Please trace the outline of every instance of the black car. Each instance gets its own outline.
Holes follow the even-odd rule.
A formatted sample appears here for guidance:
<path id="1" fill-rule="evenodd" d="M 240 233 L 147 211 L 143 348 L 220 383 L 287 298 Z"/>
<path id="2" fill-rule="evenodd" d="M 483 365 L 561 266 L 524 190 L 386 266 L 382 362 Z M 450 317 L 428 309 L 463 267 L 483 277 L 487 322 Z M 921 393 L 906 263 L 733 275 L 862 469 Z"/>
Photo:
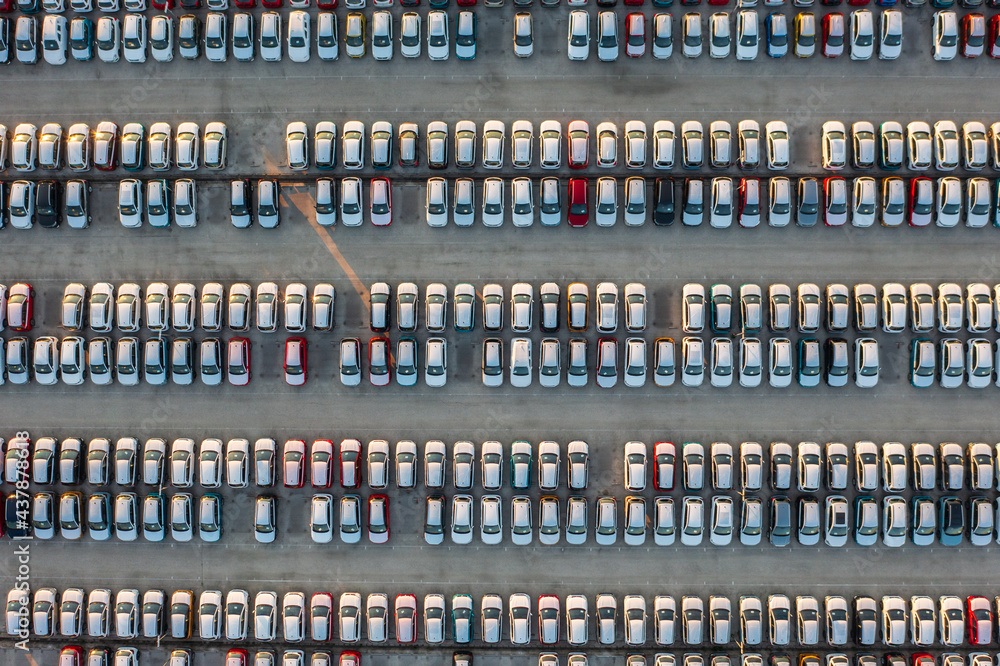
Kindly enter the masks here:
<path id="1" fill-rule="evenodd" d="M 965 531 L 965 513 L 962 501 L 954 497 L 945 497 L 940 500 L 939 533 L 939 543 L 943 546 L 954 546 L 961 545 Z"/>
<path id="2" fill-rule="evenodd" d="M 842 386 L 846 384 L 850 368 L 849 353 L 846 340 L 841 338 L 828 338 L 824 343 L 825 348 L 823 355 L 825 371 L 825 379 L 827 384 L 833 386 Z"/>
<path id="3" fill-rule="evenodd" d="M 786 497 L 782 496 L 774 496 L 769 499 L 770 507 L 770 541 L 773 546 L 780 547 L 786 546 L 790 543 L 792 530 L 792 508 L 790 500 Z"/>
<path id="4" fill-rule="evenodd" d="M 671 225 L 674 221 L 675 215 L 675 202 L 674 179 L 669 177 L 656 178 L 655 185 L 655 205 L 653 213 L 653 220 L 656 225 L 665 226 Z"/>
<path id="5" fill-rule="evenodd" d="M 20 498 L 15 494 L 10 494 L 5 501 L 5 511 L 4 526 L 7 536 L 13 539 L 29 537 L 31 532 L 30 523 L 31 496 L 23 493 Z"/>
<path id="6" fill-rule="evenodd" d="M 820 198 L 818 178 L 813 177 L 799 178 L 798 185 L 798 196 L 797 225 L 803 227 L 812 227 L 816 225 L 819 217 Z"/>
<path id="7" fill-rule="evenodd" d="M 8 202 L 8 184 L 4 181 L 0 181 L 0 228 L 4 227 L 8 222 L 7 216 L 6 214 Z"/>
<path id="8" fill-rule="evenodd" d="M 59 182 L 48 180 L 38 182 L 36 192 L 36 214 L 39 225 L 48 228 L 54 228 L 59 226 L 62 217 L 60 187 Z"/>

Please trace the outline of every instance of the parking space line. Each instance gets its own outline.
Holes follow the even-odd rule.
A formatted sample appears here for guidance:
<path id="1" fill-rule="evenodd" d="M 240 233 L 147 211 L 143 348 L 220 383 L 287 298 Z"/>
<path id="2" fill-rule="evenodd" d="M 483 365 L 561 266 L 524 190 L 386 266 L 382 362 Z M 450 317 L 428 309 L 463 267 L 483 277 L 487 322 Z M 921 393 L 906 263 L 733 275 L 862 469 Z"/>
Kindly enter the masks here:
<path id="1" fill-rule="evenodd" d="M 330 235 L 327 229 L 318 224 L 315 214 L 315 199 L 308 189 L 303 191 L 297 187 L 291 192 L 284 191 L 282 195 L 287 202 L 296 207 L 314 229 L 321 240 L 348 278 L 364 305 L 366 310 L 370 310 L 370 296 L 368 288 L 353 269 Z"/>

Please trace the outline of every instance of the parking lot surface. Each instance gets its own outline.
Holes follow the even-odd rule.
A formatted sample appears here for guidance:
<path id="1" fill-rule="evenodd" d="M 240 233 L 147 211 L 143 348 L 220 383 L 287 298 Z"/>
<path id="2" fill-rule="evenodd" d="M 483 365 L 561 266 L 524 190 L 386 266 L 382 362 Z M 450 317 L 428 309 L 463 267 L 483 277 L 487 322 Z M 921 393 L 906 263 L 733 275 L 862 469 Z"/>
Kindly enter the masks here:
<path id="1" fill-rule="evenodd" d="M 875 389 L 695 387 L 598 389 L 483 387 L 478 376 L 483 333 L 448 332 L 449 375 L 446 387 L 344 387 L 335 377 L 340 339 L 370 337 L 365 297 L 372 282 L 427 284 L 545 282 L 644 282 L 651 295 L 647 343 L 660 336 L 680 337 L 682 284 L 801 283 L 1000 282 L 998 229 L 694 227 L 528 228 L 429 228 L 424 221 L 424 169 L 392 168 L 394 220 L 390 228 L 321 228 L 311 221 L 316 171 L 293 173 L 285 165 L 284 132 L 288 121 L 348 120 L 410 122 L 505 119 L 613 121 L 670 119 L 787 121 L 791 129 L 793 163 L 787 175 L 824 175 L 820 167 L 820 127 L 824 121 L 995 120 L 1000 97 L 993 60 L 934 62 L 930 56 L 930 7 L 902 8 L 906 16 L 903 55 L 895 62 L 812 59 L 683 59 L 568 62 L 566 54 L 567 7 L 535 10 L 535 55 L 523 61 L 512 56 L 510 8 L 479 8 L 480 53 L 473 62 L 377 61 L 214 63 L 178 60 L 165 65 L 70 63 L 63 67 L 9 65 L 3 72 L 0 101 L 4 123 L 142 122 L 225 121 L 230 129 L 230 166 L 221 173 L 199 171 L 201 221 L 195 229 L 125 229 L 117 222 L 116 183 L 126 172 L 87 174 L 94 184 L 94 219 L 90 229 L 2 229 L 3 283 L 28 282 L 36 289 L 36 334 L 58 335 L 61 292 L 68 282 L 250 282 L 330 282 L 337 290 L 334 331 L 309 333 L 310 379 L 302 388 L 284 384 L 280 354 L 286 333 L 253 333 L 253 380 L 249 386 L 0 386 L 0 436 L 109 437 L 273 438 L 444 441 L 588 441 L 592 450 L 591 493 L 623 496 L 621 451 L 625 441 L 754 441 L 997 442 L 996 389 L 912 389 L 907 380 L 910 336 L 880 335 L 883 379 Z M 764 595 L 1000 594 L 999 547 L 769 547 L 596 546 L 426 545 L 421 540 L 424 488 L 403 492 L 389 486 L 394 536 L 388 545 L 313 544 L 308 537 L 308 490 L 277 489 L 281 536 L 274 545 L 256 544 L 250 532 L 253 488 L 225 491 L 227 535 L 222 543 L 31 542 L 31 587 L 207 589 L 458 594 L 627 594 Z M 234 229 L 228 220 L 228 178 L 282 178 L 282 223 L 278 229 Z M 366 665 L 444 664 L 452 650 L 364 649 Z M 527 665 L 540 650 L 535 642 L 529 650 L 476 649 L 476 663 L 490 666 Z M 20 560 L 14 541 L 0 543 L 0 591 L 12 588 Z M 594 666 L 619 665 L 632 650 L 621 644 L 587 649 Z M 193 641 L 196 666 L 215 666 L 223 660 L 223 647 Z M 55 664 L 57 640 L 31 651 L 32 666 Z M 26 664 L 8 636 L 1 636 L 0 664 Z M 143 665 L 165 661 L 167 650 L 143 643 Z"/>

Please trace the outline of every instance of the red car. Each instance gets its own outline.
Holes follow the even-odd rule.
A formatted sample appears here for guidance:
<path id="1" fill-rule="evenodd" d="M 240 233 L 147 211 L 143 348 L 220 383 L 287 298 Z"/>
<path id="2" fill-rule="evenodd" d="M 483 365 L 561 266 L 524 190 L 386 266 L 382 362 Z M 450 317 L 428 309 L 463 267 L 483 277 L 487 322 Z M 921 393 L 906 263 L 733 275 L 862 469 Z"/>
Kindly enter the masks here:
<path id="1" fill-rule="evenodd" d="M 927 653 L 914 653 L 912 656 L 912 666 L 935 666 L 935 660 L 933 656 Z"/>
<path id="2" fill-rule="evenodd" d="M 13 0 L 0 0 L 0 12 L 7 13 L 13 11 L 15 5 Z"/>
<path id="3" fill-rule="evenodd" d="M 229 383 L 234 386 L 245 386 L 249 383 L 251 370 L 250 353 L 250 343 L 248 339 L 244 338 L 231 338 L 227 346 L 228 350 L 227 366 Z"/>
<path id="4" fill-rule="evenodd" d="M 909 225 L 919 227 L 929 226 L 932 221 L 934 206 L 934 188 L 933 181 L 927 177 L 918 177 L 911 180 L 911 186 L 909 208 Z"/>
<path id="5" fill-rule="evenodd" d="M 585 121 L 575 120 L 569 123 L 567 132 L 568 150 L 568 167 L 575 169 L 581 169 L 587 167 L 589 163 L 589 124 Z"/>
<path id="6" fill-rule="evenodd" d="M 338 4 L 337 0 L 317 0 L 317 7 L 320 9 L 336 9 Z"/>
<path id="7" fill-rule="evenodd" d="M 596 370 L 596 382 L 599 387 L 604 388 L 612 388 L 616 385 L 618 377 L 617 352 L 617 341 L 613 338 L 604 337 L 598 339 L 598 352 Z"/>
<path id="8" fill-rule="evenodd" d="M 966 616 L 968 627 L 968 639 L 970 645 L 988 645 L 992 643 L 993 616 L 990 601 L 985 596 L 968 596 L 967 601 L 967 611 Z"/>
<path id="9" fill-rule="evenodd" d="M 74 645 L 66 646 L 61 650 L 58 663 L 58 666 L 80 666 L 82 661 L 82 648 Z"/>
<path id="10" fill-rule="evenodd" d="M 676 449 L 674 444 L 670 442 L 656 442 L 654 449 L 654 485 L 657 490 L 671 490 L 674 488 L 676 469 Z"/>
<path id="11" fill-rule="evenodd" d="M 339 661 L 339 666 L 360 666 L 360 654 L 355 651 L 344 651 L 340 654 Z"/>
<path id="12" fill-rule="evenodd" d="M 842 226 L 847 223 L 848 206 L 847 181 L 842 177 L 829 177 L 824 179 L 824 196 L 825 212 L 824 221 L 826 226 Z"/>
<path id="13" fill-rule="evenodd" d="M 416 597 L 411 594 L 401 594 L 396 596 L 394 604 L 395 606 L 395 632 L 398 643 L 415 643 L 417 636 L 417 614 Z"/>
<path id="14" fill-rule="evenodd" d="M 282 5 L 282 0 L 261 0 L 262 6 L 266 8 L 280 8 Z"/>
<path id="15" fill-rule="evenodd" d="M 313 593 L 310 605 L 310 625 L 311 636 L 314 641 L 326 642 L 332 639 L 333 599 L 331 594 L 327 593 Z"/>
<path id="16" fill-rule="evenodd" d="M 305 442 L 301 440 L 289 440 L 284 443 L 282 455 L 282 461 L 283 483 L 286 488 L 300 488 L 304 486 L 305 476 L 305 459 L 306 451 Z"/>
<path id="17" fill-rule="evenodd" d="M 729 0 L 708 0 L 708 4 L 711 5 L 727 5 Z"/>
<path id="18" fill-rule="evenodd" d="M 823 55 L 830 58 L 837 57 L 843 54 L 845 37 L 845 24 L 843 15 L 839 12 L 833 12 L 825 15 L 822 22 L 823 28 L 822 33 Z"/>
<path id="19" fill-rule="evenodd" d="M 551 645 L 559 642 L 559 626 L 560 604 L 559 596 L 551 595 L 540 595 L 537 602 L 538 620 L 538 636 L 539 642 L 545 645 Z"/>
<path id="20" fill-rule="evenodd" d="M 419 0 L 400 0 L 400 5 L 406 7 L 410 7 L 419 6 Z"/>
<path id="21" fill-rule="evenodd" d="M 385 337 L 374 337 L 370 339 L 368 351 L 369 357 L 369 375 L 370 383 L 375 386 L 385 386 L 389 384 L 391 379 L 391 366 L 389 346 L 389 339 Z"/>
<path id="22" fill-rule="evenodd" d="M 986 32 L 986 22 L 983 14 L 973 13 L 964 16 L 961 21 L 961 30 L 962 54 L 964 57 L 971 58 L 977 57 L 983 54 L 985 48 Z"/>
<path id="23" fill-rule="evenodd" d="M 575 227 L 583 227 L 587 225 L 589 218 L 589 182 L 587 178 L 573 178 L 569 180 L 568 189 L 569 209 L 567 219 L 570 226 Z"/>
<path id="24" fill-rule="evenodd" d="M 225 666 L 246 666 L 248 661 L 248 654 L 246 650 L 242 649 L 229 649 L 226 655 Z"/>
<path id="25" fill-rule="evenodd" d="M 361 482 L 361 478 L 359 461 L 361 448 L 360 441 L 356 439 L 345 439 L 341 442 L 340 449 L 340 463 L 341 485 L 345 488 L 358 488 Z"/>
<path id="26" fill-rule="evenodd" d="M 1000 14 L 992 16 L 989 22 L 989 55 L 994 58 L 1000 58 Z"/>
<path id="27" fill-rule="evenodd" d="M 854 6 L 861 6 L 868 5 L 870 1 L 871 0 L 848 0 L 848 4 Z"/>
<path id="28" fill-rule="evenodd" d="M 173 9 L 174 5 L 174 0 L 151 0 L 151 3 L 154 8 L 160 10 L 169 10 Z"/>
<path id="29" fill-rule="evenodd" d="M 8 327 L 15 331 L 21 332 L 30 331 L 33 325 L 33 291 L 28 283 L 17 283 L 11 287 L 7 299 L 6 322 Z"/>
<path id="30" fill-rule="evenodd" d="M 303 338 L 296 337 L 287 339 L 285 347 L 284 370 L 286 384 L 293 386 L 300 386 L 305 384 L 307 373 L 307 341 Z"/>
<path id="31" fill-rule="evenodd" d="M 333 444 L 330 440 L 320 439 L 313 442 L 311 446 L 310 464 L 311 468 L 311 480 L 313 488 L 330 488 L 332 484 L 333 476 L 332 464 L 333 460 Z"/>
<path id="32" fill-rule="evenodd" d="M 369 496 L 368 505 L 368 532 L 369 542 L 377 544 L 386 543 L 389 539 L 389 498 L 385 495 L 377 494 Z"/>
<path id="33" fill-rule="evenodd" d="M 643 4 L 644 0 L 624 0 L 624 5 L 629 6 L 640 6 Z"/>
<path id="34" fill-rule="evenodd" d="M 643 14 L 639 12 L 634 12 L 627 15 L 626 26 L 626 55 L 630 57 L 641 57 L 645 52 L 645 18 Z"/>
<path id="35" fill-rule="evenodd" d="M 256 0 L 235 0 L 235 6 L 238 8 L 254 8 L 256 5 Z"/>

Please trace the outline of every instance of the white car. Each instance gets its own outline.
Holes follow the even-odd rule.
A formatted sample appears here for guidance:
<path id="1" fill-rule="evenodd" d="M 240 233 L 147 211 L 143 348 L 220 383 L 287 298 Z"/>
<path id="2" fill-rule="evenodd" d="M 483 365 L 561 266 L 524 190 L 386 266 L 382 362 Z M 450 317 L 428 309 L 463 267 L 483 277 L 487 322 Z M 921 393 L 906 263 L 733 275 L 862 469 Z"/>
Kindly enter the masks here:
<path id="1" fill-rule="evenodd" d="M 788 338 L 771 338 L 769 342 L 769 382 L 772 387 L 783 388 L 790 386 L 792 378 L 792 344 Z"/>
<path id="2" fill-rule="evenodd" d="M 529 13 L 517 13 L 514 18 L 514 52 L 516 56 L 523 58 L 530 57 L 533 53 L 532 15 Z"/>
<path id="3" fill-rule="evenodd" d="M 288 17 L 288 27 L 287 50 L 291 62 L 307 62 L 310 57 L 310 17 L 307 12 L 299 10 L 291 11 Z"/>
<path id="4" fill-rule="evenodd" d="M 66 63 L 67 42 L 68 34 L 68 24 L 65 16 L 49 14 L 43 18 L 41 41 L 45 62 L 52 65 L 61 65 Z"/>
<path id="5" fill-rule="evenodd" d="M 445 385 L 447 380 L 447 342 L 442 338 L 428 338 L 426 341 L 424 375 L 425 385 L 433 387 L 441 387 Z"/>
<path id="6" fill-rule="evenodd" d="M 590 29 L 589 16 L 588 12 L 581 10 L 575 10 L 570 13 L 568 24 L 568 58 L 571 60 L 585 60 L 589 57 L 590 47 Z"/>
<path id="7" fill-rule="evenodd" d="M 743 61 L 756 60 L 759 48 L 759 25 L 757 12 L 753 10 L 742 10 L 737 13 L 735 56 L 737 60 Z"/>
<path id="8" fill-rule="evenodd" d="M 718 12 L 710 16 L 709 45 L 709 54 L 711 58 L 725 58 L 729 56 L 731 47 L 731 42 L 729 16 L 728 12 Z"/>
<path id="9" fill-rule="evenodd" d="M 421 48 L 421 20 L 420 15 L 415 12 L 406 12 L 401 16 L 400 35 L 400 51 L 403 56 L 409 58 L 415 58 L 420 56 Z"/>
<path id="10" fill-rule="evenodd" d="M 518 337 L 511 340 L 510 364 L 509 369 L 509 380 L 511 385 L 518 388 L 523 388 L 531 385 L 533 368 L 532 357 L 532 344 L 529 338 Z"/>
<path id="11" fill-rule="evenodd" d="M 954 60 L 958 50 L 958 19 L 955 11 L 938 11 L 933 14 L 933 60 L 943 61 Z"/>
<path id="12" fill-rule="evenodd" d="M 371 16 L 371 52 L 374 59 L 379 60 L 391 60 L 393 55 L 392 17 L 389 11 L 374 11 Z"/>
<path id="13" fill-rule="evenodd" d="M 903 30 L 902 12 L 895 10 L 886 10 L 881 12 L 880 23 L 879 58 L 885 60 L 896 60 L 902 52 Z"/>
<path id="14" fill-rule="evenodd" d="M 122 49 L 125 60 L 132 63 L 142 63 L 146 62 L 147 18 L 142 14 L 130 13 L 125 16 L 122 32 Z"/>
<path id="15" fill-rule="evenodd" d="M 181 170 L 194 170 L 198 168 L 199 162 L 199 145 L 200 129 L 197 123 L 190 122 L 186 122 L 178 125 L 176 136 L 176 156 L 175 163 L 177 168 Z"/>
<path id="16" fill-rule="evenodd" d="M 436 10 L 428 12 L 427 17 L 427 51 L 429 59 L 434 60 L 447 60 L 449 56 L 448 16 L 444 11 Z"/>
<path id="17" fill-rule="evenodd" d="M 850 19 L 850 60 L 869 60 L 874 52 L 874 24 L 872 12 L 868 10 L 856 10 L 851 12 Z"/>

